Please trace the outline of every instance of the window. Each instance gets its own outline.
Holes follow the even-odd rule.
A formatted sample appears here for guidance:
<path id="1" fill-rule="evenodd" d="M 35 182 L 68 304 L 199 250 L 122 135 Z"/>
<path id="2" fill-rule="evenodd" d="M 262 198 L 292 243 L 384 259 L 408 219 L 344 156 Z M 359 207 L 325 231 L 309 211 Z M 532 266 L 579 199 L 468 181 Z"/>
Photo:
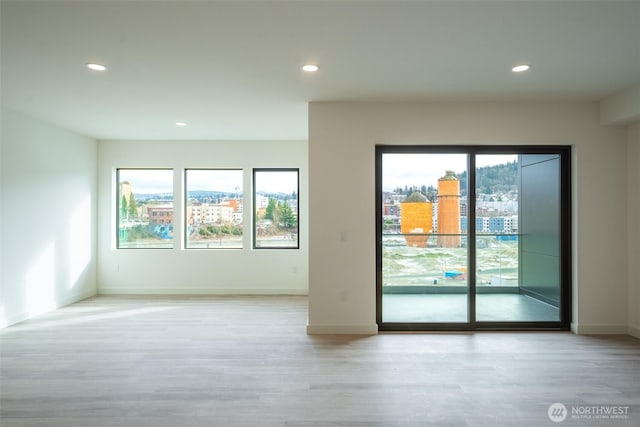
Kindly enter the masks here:
<path id="1" fill-rule="evenodd" d="M 187 169 L 185 173 L 186 203 L 185 224 L 186 248 L 243 248 L 243 171 L 239 169 L 228 170 L 214 169 Z"/>
<path id="2" fill-rule="evenodd" d="M 376 150 L 377 280 L 377 317 L 381 330 L 545 328 L 568 328 L 571 316 L 570 187 L 570 147 L 556 146 L 378 146 Z"/>
<path id="3" fill-rule="evenodd" d="M 169 169 L 117 169 L 117 248 L 121 249 L 130 248 L 173 248 L 174 209 L 173 202 L 173 171 Z"/>
<path id="4" fill-rule="evenodd" d="M 253 174 L 254 222 L 254 248 L 258 249 L 265 248 L 299 248 L 299 225 L 298 221 L 299 183 L 299 169 L 254 169 Z"/>

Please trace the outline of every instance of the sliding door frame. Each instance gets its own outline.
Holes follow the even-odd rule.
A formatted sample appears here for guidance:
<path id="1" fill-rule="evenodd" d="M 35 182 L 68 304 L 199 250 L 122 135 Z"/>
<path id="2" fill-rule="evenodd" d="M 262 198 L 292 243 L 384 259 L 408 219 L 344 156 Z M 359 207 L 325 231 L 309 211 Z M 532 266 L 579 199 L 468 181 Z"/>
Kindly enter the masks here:
<path id="1" fill-rule="evenodd" d="M 375 145 L 375 176 L 376 290 L 376 318 L 379 331 L 459 331 L 482 330 L 569 330 L 572 316 L 572 243 L 571 146 L 499 146 L 495 145 L 479 146 L 457 145 Z M 382 244 L 382 174 L 382 159 L 384 153 L 419 154 L 467 154 L 467 200 L 467 234 L 468 284 L 467 288 L 468 322 L 416 323 L 383 322 L 382 317 Z M 476 198 L 476 154 L 557 154 L 560 160 L 560 234 L 559 239 L 560 261 L 560 288 L 559 321 L 509 321 L 501 322 L 476 320 Z"/>

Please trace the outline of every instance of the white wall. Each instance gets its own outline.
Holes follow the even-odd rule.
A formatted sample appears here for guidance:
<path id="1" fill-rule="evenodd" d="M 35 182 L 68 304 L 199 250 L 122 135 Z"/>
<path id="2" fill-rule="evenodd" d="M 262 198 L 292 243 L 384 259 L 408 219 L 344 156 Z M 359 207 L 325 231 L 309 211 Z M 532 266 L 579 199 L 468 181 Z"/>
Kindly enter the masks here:
<path id="1" fill-rule="evenodd" d="M 259 142 L 237 141 L 99 141 L 98 186 L 99 190 L 98 215 L 98 281 L 100 294 L 243 294 L 306 294 L 308 289 L 308 244 L 307 141 L 263 141 Z M 300 249 L 251 250 L 251 234 L 245 233 L 243 250 L 185 250 L 182 246 L 182 227 L 174 227 L 174 249 L 137 249 L 115 250 L 115 190 L 115 170 L 125 168 L 174 168 L 174 198 L 176 205 L 183 199 L 182 182 L 184 168 L 244 168 L 244 224 L 251 224 L 251 190 L 252 168 L 269 167 L 291 167 L 300 169 Z M 176 209 L 175 225 L 181 223 L 181 210 Z"/>
<path id="2" fill-rule="evenodd" d="M 628 278 L 629 287 L 628 291 L 629 333 L 640 338 L 640 218 L 640 122 L 628 128 L 627 154 L 628 190 Z"/>
<path id="3" fill-rule="evenodd" d="M 626 210 L 627 186 L 625 130 L 600 126 L 598 104 L 541 104 L 457 103 L 444 104 L 344 103 L 310 103 L 309 166 L 310 221 L 309 274 L 309 333 L 375 333 L 377 329 L 375 314 L 375 233 L 374 148 L 376 144 L 548 144 L 573 146 L 573 250 L 574 254 L 573 293 L 574 306 L 572 328 L 579 333 L 623 333 L 627 331 L 627 243 Z M 329 209 L 340 205 L 343 209 Z"/>
<path id="4" fill-rule="evenodd" d="M 96 241 L 95 224 L 97 147 L 94 140 L 78 135 L 16 112 L 2 110 L 1 222 L 0 326 L 5 326 L 96 294 Z"/>
<path id="5" fill-rule="evenodd" d="M 616 125 L 631 124 L 640 120 L 640 84 L 639 84 L 603 99 L 600 103 L 600 117 L 602 125 Z"/>

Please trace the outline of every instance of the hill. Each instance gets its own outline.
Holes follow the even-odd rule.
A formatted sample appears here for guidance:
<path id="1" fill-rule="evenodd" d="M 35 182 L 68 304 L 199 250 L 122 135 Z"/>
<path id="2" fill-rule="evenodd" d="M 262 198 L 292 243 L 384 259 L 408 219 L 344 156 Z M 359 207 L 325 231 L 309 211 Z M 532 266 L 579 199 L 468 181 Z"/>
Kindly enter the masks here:
<path id="1" fill-rule="evenodd" d="M 476 186 L 478 195 L 482 193 L 487 194 L 504 193 L 518 190 L 518 164 L 515 160 L 514 162 L 491 166 L 481 167 L 477 169 L 476 178 Z M 456 175 L 459 177 L 461 186 L 461 195 L 466 197 L 467 191 L 467 171 Z"/>

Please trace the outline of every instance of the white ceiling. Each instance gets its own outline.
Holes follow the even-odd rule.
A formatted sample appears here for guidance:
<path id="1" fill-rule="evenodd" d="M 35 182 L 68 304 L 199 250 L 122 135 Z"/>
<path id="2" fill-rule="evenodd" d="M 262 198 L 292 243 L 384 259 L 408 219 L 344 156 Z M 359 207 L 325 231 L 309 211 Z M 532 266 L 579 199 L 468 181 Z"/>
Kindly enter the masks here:
<path id="1" fill-rule="evenodd" d="M 1 66 L 2 104 L 97 139 L 307 139 L 307 102 L 319 101 L 596 101 L 640 83 L 640 2 L 529 1 L 446 1 L 367 1 L 227 2 L 205 1 L 121 1 L 46 2 L 1 1 Z M 106 73 L 89 72 L 83 65 L 88 62 L 102 62 L 110 68 Z M 315 62 L 322 68 L 314 75 L 305 75 L 299 68 L 306 62 Z M 530 73 L 515 75 L 509 68 L 522 62 L 534 65 Z M 178 119 L 188 122 L 187 128 L 177 128 L 174 124 Z"/>

